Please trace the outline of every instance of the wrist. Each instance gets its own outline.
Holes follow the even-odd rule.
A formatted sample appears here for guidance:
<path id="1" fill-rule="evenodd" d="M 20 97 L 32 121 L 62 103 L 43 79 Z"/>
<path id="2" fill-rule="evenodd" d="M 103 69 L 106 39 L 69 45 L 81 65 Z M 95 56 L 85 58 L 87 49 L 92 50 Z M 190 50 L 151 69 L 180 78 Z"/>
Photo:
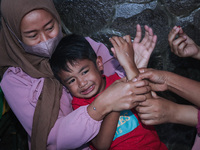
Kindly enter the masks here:
<path id="1" fill-rule="evenodd" d="M 197 51 L 197 54 L 194 55 L 193 58 L 200 60 L 200 48 L 197 44 L 198 53 Z"/>
<path id="2" fill-rule="evenodd" d="M 128 66 L 124 67 L 124 69 L 126 73 L 127 79 L 130 80 L 131 80 L 138 76 L 139 72 L 136 66 L 132 65 L 133 66 Z"/>
<path id="3" fill-rule="evenodd" d="M 87 109 L 89 115 L 91 115 L 89 116 L 95 120 L 99 121 L 103 119 L 106 115 L 112 111 L 111 107 L 108 106 L 111 106 L 104 102 L 103 101 L 99 95 L 90 105 L 88 105 Z"/>
<path id="4" fill-rule="evenodd" d="M 175 103 L 174 102 L 171 106 L 169 111 L 170 113 L 169 121 L 167 122 L 179 124 L 181 121 L 180 120 L 181 114 L 179 105 Z"/>
<path id="5" fill-rule="evenodd" d="M 173 91 L 174 85 L 174 84 L 176 81 L 176 77 L 173 75 L 177 75 L 171 72 L 166 71 L 164 74 L 165 74 L 165 81 L 166 87 L 167 89 L 165 90 Z"/>
<path id="6" fill-rule="evenodd" d="M 168 107 L 167 111 L 167 115 L 166 118 L 167 118 L 166 122 L 171 123 L 177 123 L 178 117 L 179 117 L 176 108 L 177 110 L 176 106 L 177 108 L 177 104 L 171 101 L 170 100 L 167 109 Z"/>

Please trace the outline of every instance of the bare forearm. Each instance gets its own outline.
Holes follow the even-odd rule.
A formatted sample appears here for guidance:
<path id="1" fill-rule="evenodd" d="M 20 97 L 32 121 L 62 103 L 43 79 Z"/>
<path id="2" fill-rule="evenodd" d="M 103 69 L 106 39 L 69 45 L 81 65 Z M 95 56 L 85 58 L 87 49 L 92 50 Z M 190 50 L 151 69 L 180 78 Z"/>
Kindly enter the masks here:
<path id="1" fill-rule="evenodd" d="M 120 112 L 111 112 L 111 113 L 107 115 L 103 121 L 102 125 L 101 126 L 100 130 L 98 134 L 92 141 L 93 146 L 97 149 L 99 150 L 103 149 L 101 150 L 109 149 L 110 146 L 114 137 L 116 130 L 120 114 Z"/>
<path id="2" fill-rule="evenodd" d="M 139 72 L 136 66 L 129 66 L 131 67 L 126 66 L 125 68 L 124 66 L 124 71 L 125 69 L 127 79 L 130 80 L 134 79 L 139 73 Z"/>
<path id="3" fill-rule="evenodd" d="M 188 105 L 183 105 L 178 104 L 174 105 L 176 107 L 174 107 L 172 112 L 173 112 L 171 116 L 172 116 L 172 117 L 170 121 L 171 123 L 175 123 L 182 124 L 195 127 L 197 125 L 198 121 L 198 109 L 196 107 Z"/>
<path id="4" fill-rule="evenodd" d="M 192 103 L 200 107 L 200 82 L 196 81 L 180 76 L 173 73 L 168 72 L 167 77 L 168 77 L 166 82 L 167 82 L 168 89 L 173 92 L 186 99 Z"/>

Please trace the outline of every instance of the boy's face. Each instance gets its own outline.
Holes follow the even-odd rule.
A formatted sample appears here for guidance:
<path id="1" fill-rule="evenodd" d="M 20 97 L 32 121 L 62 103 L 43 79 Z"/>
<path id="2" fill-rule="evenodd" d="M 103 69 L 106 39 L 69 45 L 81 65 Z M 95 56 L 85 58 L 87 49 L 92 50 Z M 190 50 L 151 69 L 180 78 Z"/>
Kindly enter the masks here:
<path id="1" fill-rule="evenodd" d="M 67 88 L 73 96 L 81 98 L 90 98 L 103 91 L 105 87 L 105 82 L 103 79 L 100 71 L 104 70 L 103 69 L 102 57 L 98 57 L 96 62 L 97 66 L 91 61 L 86 59 L 82 60 L 76 60 L 78 61 L 74 62 L 73 67 L 69 62 L 68 64 L 71 70 L 71 72 L 69 72 L 62 70 L 61 71 L 59 74 L 59 76 L 62 82 Z"/>

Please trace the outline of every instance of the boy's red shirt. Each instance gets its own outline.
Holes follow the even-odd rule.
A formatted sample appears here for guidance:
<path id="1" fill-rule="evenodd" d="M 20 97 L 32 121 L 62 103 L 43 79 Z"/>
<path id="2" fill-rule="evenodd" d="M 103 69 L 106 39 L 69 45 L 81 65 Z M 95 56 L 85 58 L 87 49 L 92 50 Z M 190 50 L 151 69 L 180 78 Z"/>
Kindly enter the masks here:
<path id="1" fill-rule="evenodd" d="M 167 150 L 167 148 L 164 143 L 161 142 L 154 127 L 152 126 L 147 126 L 141 123 L 140 119 L 137 114 L 137 112 L 133 109 L 130 111 L 133 117 L 134 117 L 133 121 L 137 122 L 136 123 L 135 127 L 131 127 L 131 131 L 125 134 L 119 135 L 121 136 L 116 136 L 121 130 L 119 121 L 118 123 L 118 127 L 115 134 L 115 137 L 112 143 L 110 147 L 110 150 L 112 149 L 113 150 Z M 73 109 L 76 109 L 80 107 L 80 106 L 87 105 L 93 102 L 94 100 L 100 93 L 94 97 L 87 99 L 73 97 L 72 104 Z M 112 83 L 121 78 L 116 74 L 107 77 L 103 75 L 106 79 L 106 85 L 105 89 L 111 85 Z M 90 148 L 94 150 L 97 150 L 91 145 L 90 144 Z M 130 128 L 130 126 L 133 122 L 129 123 L 129 125 L 126 126 L 129 128 Z M 123 118 L 120 119 L 123 120 Z"/>

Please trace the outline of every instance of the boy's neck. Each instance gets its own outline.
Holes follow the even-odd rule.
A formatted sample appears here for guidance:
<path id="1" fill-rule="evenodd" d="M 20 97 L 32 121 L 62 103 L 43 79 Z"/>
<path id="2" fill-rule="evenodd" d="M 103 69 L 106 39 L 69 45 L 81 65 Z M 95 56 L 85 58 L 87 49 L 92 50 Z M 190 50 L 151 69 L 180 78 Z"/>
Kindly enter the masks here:
<path id="1" fill-rule="evenodd" d="M 103 76 L 102 74 L 102 82 L 101 86 L 103 86 L 103 88 L 101 88 L 101 91 L 98 91 L 100 92 L 95 95 L 91 97 L 94 97 L 104 91 L 106 87 L 106 76 Z"/>

